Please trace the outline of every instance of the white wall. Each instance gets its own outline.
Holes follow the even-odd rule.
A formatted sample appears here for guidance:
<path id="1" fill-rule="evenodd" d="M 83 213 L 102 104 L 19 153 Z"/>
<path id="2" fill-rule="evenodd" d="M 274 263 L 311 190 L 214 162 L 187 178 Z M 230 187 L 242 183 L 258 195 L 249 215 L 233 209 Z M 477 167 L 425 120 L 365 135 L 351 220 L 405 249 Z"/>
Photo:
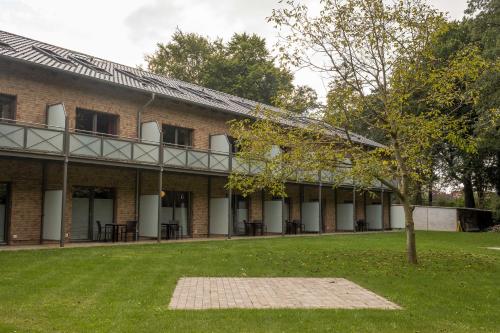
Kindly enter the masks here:
<path id="1" fill-rule="evenodd" d="M 143 140 L 156 143 L 160 142 L 160 130 L 157 122 L 156 121 L 152 121 L 150 122 L 145 122 L 141 124 L 141 130 L 142 140 Z"/>
<path id="2" fill-rule="evenodd" d="M 457 231 L 458 217 L 457 209 L 445 207 L 436 207 L 416 206 L 413 212 L 413 217 L 415 226 L 415 230 L 451 231 Z M 391 207 L 391 227 L 396 228 L 395 226 L 400 226 L 400 228 L 404 228 L 405 222 L 403 207 L 402 205 L 395 205 Z"/>
<path id="3" fill-rule="evenodd" d="M 140 236 L 149 237 L 158 237 L 158 207 L 159 195 L 141 195 L 140 198 L 139 224 L 139 232 Z"/>
<path id="4" fill-rule="evenodd" d="M 280 233 L 283 231 L 283 224 L 282 220 L 283 212 L 282 200 L 271 200 L 264 202 L 264 223 L 267 228 L 267 232 Z"/>
<path id="5" fill-rule="evenodd" d="M 229 151 L 229 141 L 226 135 L 222 134 L 218 135 L 211 135 L 210 138 L 210 150 L 220 152 L 224 153 L 228 153 Z"/>
<path id="6" fill-rule="evenodd" d="M 43 239 L 48 240 L 60 240 L 61 215 L 62 203 L 62 190 L 49 190 L 45 191 L 43 212 Z"/>
<path id="7" fill-rule="evenodd" d="M 210 198 L 210 234 L 217 234 L 224 235 L 228 234 L 229 202 L 229 198 Z"/>
<path id="8" fill-rule="evenodd" d="M 51 128 L 62 130 L 64 130 L 65 126 L 65 112 L 64 105 L 62 104 L 55 104 L 57 105 L 52 105 L 47 108 L 47 125 Z"/>
<path id="9" fill-rule="evenodd" d="M 405 220 L 403 208 L 402 206 L 392 205 L 390 209 L 390 218 L 391 228 L 394 229 L 404 229 L 405 227 Z"/>
<path id="10" fill-rule="evenodd" d="M 302 202 L 302 222 L 304 225 L 305 231 L 310 232 L 319 232 L 319 202 Z"/>
<path id="11" fill-rule="evenodd" d="M 341 203 L 337 204 L 337 215 L 336 213 L 337 221 L 337 230 L 354 230 L 354 223 L 353 219 L 354 215 L 354 211 L 353 207 L 354 207 L 352 203 L 344 203 L 340 204 Z"/>
<path id="12" fill-rule="evenodd" d="M 379 230 L 383 229 L 382 218 L 382 205 L 380 204 L 375 204 L 371 205 L 366 205 L 366 216 L 367 228 L 371 230 Z"/>
<path id="13" fill-rule="evenodd" d="M 71 232 L 71 239 L 76 240 L 84 240 L 88 239 L 89 218 L 89 214 L 90 198 L 72 198 L 72 209 Z M 104 223 L 102 223 L 102 228 L 104 228 Z M 97 226 L 95 229 L 97 230 Z"/>

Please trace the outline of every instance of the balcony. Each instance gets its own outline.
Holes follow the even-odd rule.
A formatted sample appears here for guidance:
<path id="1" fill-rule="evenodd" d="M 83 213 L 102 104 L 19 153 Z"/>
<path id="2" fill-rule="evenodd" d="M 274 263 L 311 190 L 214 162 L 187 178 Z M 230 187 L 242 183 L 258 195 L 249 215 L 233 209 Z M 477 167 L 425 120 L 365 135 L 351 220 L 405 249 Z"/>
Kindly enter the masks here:
<path id="1" fill-rule="evenodd" d="M 50 126 L 44 124 L 24 123 L 12 120 L 0 119 L 0 150 L 10 152 L 35 154 L 43 158 L 49 155 L 62 158 L 66 156 L 65 142 L 67 137 L 67 155 L 69 159 L 106 161 L 121 164 L 128 164 L 155 167 L 163 166 L 170 169 L 189 170 L 212 173 L 228 174 L 235 171 L 243 173 L 256 174 L 262 171 L 264 166 L 261 162 L 245 163 L 227 153 L 215 151 L 195 149 L 190 147 L 163 144 L 161 152 L 159 143 L 129 138 L 88 133 L 71 129 L 67 131 L 60 127 Z M 291 180 L 299 182 L 318 183 L 333 184 L 333 173 L 328 171 L 316 172 L 299 171 Z M 348 186 L 354 186 L 354 181 L 348 180 L 341 185 Z M 379 182 L 374 187 L 382 187 Z"/>

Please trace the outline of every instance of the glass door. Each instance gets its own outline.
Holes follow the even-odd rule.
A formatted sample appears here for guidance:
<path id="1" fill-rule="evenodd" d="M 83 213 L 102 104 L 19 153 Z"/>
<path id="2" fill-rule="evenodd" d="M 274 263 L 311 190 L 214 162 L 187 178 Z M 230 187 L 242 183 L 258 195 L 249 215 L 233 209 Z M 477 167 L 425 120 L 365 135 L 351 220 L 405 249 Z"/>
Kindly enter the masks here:
<path id="1" fill-rule="evenodd" d="M 109 188 L 75 187 L 73 191 L 72 210 L 71 239 L 77 241 L 87 241 L 97 239 L 98 229 L 96 221 L 100 221 L 103 229 L 105 224 L 114 223 L 114 190 Z"/>
<path id="2" fill-rule="evenodd" d="M 9 185 L 6 183 L 0 183 L 0 243 L 6 243 L 7 239 L 7 218 L 8 214 L 9 196 Z"/>
<path id="3" fill-rule="evenodd" d="M 233 234 L 238 235 L 245 235 L 245 228 L 244 221 L 249 221 L 248 208 L 249 204 L 248 199 L 240 195 L 234 195 L 232 203 L 233 215 Z"/>
<path id="4" fill-rule="evenodd" d="M 178 223 L 182 228 L 183 237 L 191 234 L 190 213 L 190 199 L 191 195 L 190 192 L 180 191 L 166 191 L 165 195 L 162 199 L 162 223 Z"/>

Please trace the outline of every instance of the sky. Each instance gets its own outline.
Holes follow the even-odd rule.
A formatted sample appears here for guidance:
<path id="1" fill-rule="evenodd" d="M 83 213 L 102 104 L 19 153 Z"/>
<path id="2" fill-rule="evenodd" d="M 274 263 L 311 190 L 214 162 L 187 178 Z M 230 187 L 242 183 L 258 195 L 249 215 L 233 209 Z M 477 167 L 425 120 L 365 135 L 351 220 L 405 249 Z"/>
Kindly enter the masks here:
<path id="1" fill-rule="evenodd" d="M 185 32 L 195 32 L 211 38 L 221 37 L 226 40 L 235 32 L 255 33 L 266 38 L 268 45 L 271 50 L 276 40 L 276 30 L 265 20 L 278 5 L 278 0 L 134 0 L 87 0 L 83 1 L 57 0 L 0 0 L 0 29 L 66 48 L 134 67 L 144 64 L 144 56 L 153 52 L 157 42 L 166 43 L 177 27 Z M 321 98 L 326 95 L 326 83 L 314 72 L 302 70 L 295 73 L 295 84 L 312 86 Z M 445 12 L 453 19 L 460 19 L 466 6 L 466 0 L 428 0 L 432 5 Z M 318 6 L 319 0 L 302 0 L 313 8 Z"/>

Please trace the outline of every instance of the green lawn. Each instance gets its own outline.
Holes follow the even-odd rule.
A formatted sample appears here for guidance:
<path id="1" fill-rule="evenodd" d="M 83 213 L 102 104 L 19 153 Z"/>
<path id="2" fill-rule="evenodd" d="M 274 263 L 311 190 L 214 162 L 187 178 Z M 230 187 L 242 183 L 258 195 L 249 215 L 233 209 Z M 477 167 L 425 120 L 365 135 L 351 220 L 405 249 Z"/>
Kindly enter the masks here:
<path id="1" fill-rule="evenodd" d="M 417 233 L 420 264 L 414 268 L 406 265 L 404 253 L 405 239 L 403 233 L 322 236 L 167 244 L 6 252 L 0 252 L 0 332 L 161 332 L 165 331 L 186 332 L 312 332 L 316 331 L 353 332 L 500 332 L 500 252 L 483 248 L 487 246 L 500 246 L 500 234 L 432 233 Z M 397 311 L 371 310 L 242 310 L 170 311 L 167 307 L 177 279 L 183 276 L 287 276 L 342 277 L 349 279 L 401 305 L 405 309 Z"/>

